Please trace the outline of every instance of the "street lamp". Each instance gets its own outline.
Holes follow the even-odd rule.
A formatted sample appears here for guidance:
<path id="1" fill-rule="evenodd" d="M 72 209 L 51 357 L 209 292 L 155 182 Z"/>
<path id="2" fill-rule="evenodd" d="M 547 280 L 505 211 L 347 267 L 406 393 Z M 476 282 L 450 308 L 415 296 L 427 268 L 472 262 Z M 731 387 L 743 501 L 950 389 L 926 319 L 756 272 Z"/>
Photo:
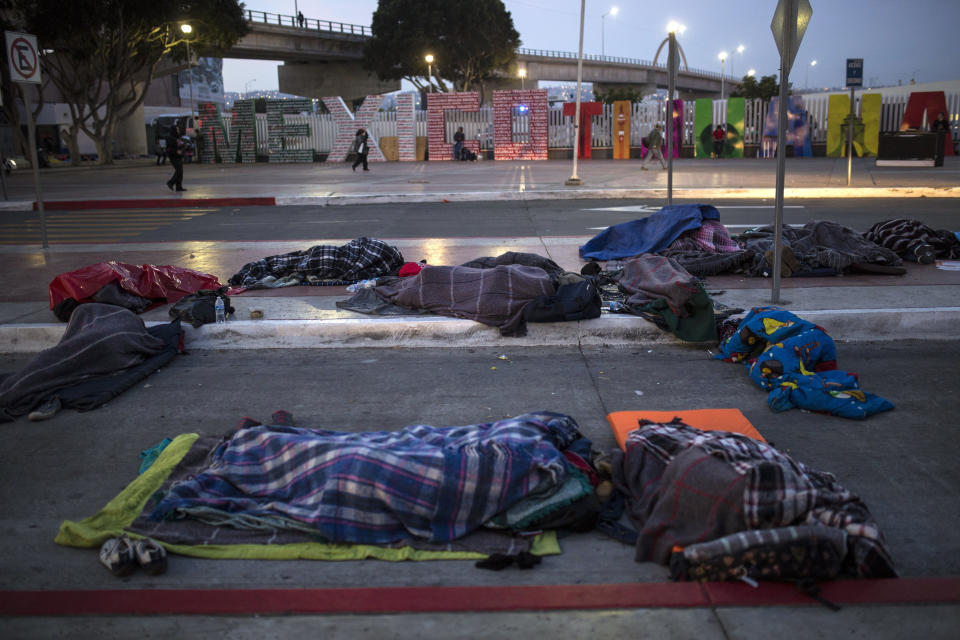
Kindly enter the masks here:
<path id="1" fill-rule="evenodd" d="M 188 37 L 185 41 L 187 48 L 188 63 L 190 72 L 190 120 L 194 121 L 194 103 L 192 61 L 190 50 L 190 41 Z M 181 32 L 189 37 L 193 30 L 191 25 L 187 23 L 184 23 L 180 25 Z"/>
<path id="2" fill-rule="evenodd" d="M 811 64 L 806 68 L 805 72 L 805 76 L 804 89 L 808 88 L 808 80 L 809 68 L 817 65 L 817 60 L 813 60 L 809 63 Z"/>
<path id="3" fill-rule="evenodd" d="M 724 74 L 724 70 L 725 60 L 727 59 L 728 55 L 726 51 L 722 51 L 718 54 L 718 58 L 721 62 L 721 94 L 720 98 L 722 101 L 725 97 Z"/>
<path id="4" fill-rule="evenodd" d="M 581 0 L 579 32 L 579 39 L 577 65 L 577 80 L 575 101 L 574 130 L 573 164 L 571 177 L 566 180 L 564 184 L 567 186 L 578 186 L 583 184 L 583 180 L 578 177 L 578 162 L 580 129 L 579 129 L 581 106 L 582 73 L 583 61 L 583 43 L 585 8 L 585 0 Z"/>
<path id="5" fill-rule="evenodd" d="M 605 53 L 604 20 L 607 15 L 616 16 L 619 12 L 619 8 L 616 6 L 612 6 L 606 13 L 602 14 L 601 19 L 601 24 L 602 28 L 601 32 L 602 40 L 602 48 L 601 52 L 603 56 Z"/>
<path id="6" fill-rule="evenodd" d="M 756 70 L 754 69 L 749 69 L 747 73 L 748 76 L 753 77 L 756 75 Z"/>
<path id="7" fill-rule="evenodd" d="M 525 87 L 524 81 L 527 74 L 526 68 L 522 66 L 518 71 L 519 78 L 521 79 L 521 89 L 523 90 Z"/>
<path id="8" fill-rule="evenodd" d="M 435 58 L 432 54 L 426 54 L 425 59 L 428 65 L 428 72 L 429 92 L 432 93 L 432 64 Z"/>

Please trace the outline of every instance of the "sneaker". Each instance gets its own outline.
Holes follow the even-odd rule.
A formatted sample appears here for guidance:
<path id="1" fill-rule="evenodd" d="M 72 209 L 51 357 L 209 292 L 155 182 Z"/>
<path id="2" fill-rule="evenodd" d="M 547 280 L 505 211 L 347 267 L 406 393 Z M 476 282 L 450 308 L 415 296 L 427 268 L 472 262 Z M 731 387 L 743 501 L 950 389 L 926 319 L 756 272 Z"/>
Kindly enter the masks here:
<path id="1" fill-rule="evenodd" d="M 127 535 L 116 538 L 111 538 L 102 544 L 99 554 L 99 560 L 112 574 L 118 577 L 128 576 L 138 566 L 133 545 Z"/>
<path id="2" fill-rule="evenodd" d="M 42 421 L 53 417 L 61 408 L 61 402 L 58 396 L 51 396 L 38 407 L 28 414 L 28 421 Z"/>
<path id="3" fill-rule="evenodd" d="M 188 190 L 185 188 L 177 188 L 176 191 L 179 192 L 184 192 Z"/>
<path id="4" fill-rule="evenodd" d="M 135 542 L 134 549 L 136 561 L 143 570 L 150 575 L 159 575 L 166 572 L 168 563 L 167 558 L 167 553 L 164 547 L 148 537 Z"/>

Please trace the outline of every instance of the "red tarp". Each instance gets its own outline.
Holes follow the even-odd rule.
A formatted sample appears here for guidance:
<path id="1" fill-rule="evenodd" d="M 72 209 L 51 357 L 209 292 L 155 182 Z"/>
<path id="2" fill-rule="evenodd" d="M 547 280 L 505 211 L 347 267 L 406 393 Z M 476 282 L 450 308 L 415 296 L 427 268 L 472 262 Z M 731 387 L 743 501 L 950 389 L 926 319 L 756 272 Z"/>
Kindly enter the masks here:
<path id="1" fill-rule="evenodd" d="M 135 265 L 113 261 L 105 263 L 98 263 L 70 272 L 58 275 L 49 285 L 50 308 L 53 309 L 65 299 L 72 298 L 79 303 L 88 302 L 97 291 L 115 280 L 123 290 L 142 297 L 156 300 L 158 304 L 173 303 L 200 289 L 218 289 L 221 285 L 215 276 L 185 268 L 173 266 Z"/>

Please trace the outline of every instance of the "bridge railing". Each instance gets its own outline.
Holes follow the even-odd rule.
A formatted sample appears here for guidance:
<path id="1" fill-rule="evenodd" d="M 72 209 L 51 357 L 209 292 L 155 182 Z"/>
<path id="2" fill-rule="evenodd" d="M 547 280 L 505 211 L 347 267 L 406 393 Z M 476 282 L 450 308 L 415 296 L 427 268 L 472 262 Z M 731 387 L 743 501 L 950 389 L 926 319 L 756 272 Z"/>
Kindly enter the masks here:
<path id="1" fill-rule="evenodd" d="M 633 58 L 591 54 L 583 54 L 583 59 L 589 61 L 655 67 L 666 71 L 666 64 L 660 64 L 654 65 L 652 61 Z M 518 55 L 576 60 L 578 57 L 577 53 L 572 52 L 521 48 L 516 51 Z M 691 68 L 687 72 L 709 77 L 720 79 L 721 74 L 701 69 Z"/>
<path id="2" fill-rule="evenodd" d="M 273 25 L 300 28 L 306 30 L 321 31 L 366 36 L 372 36 L 371 27 L 334 21 L 306 18 L 302 27 L 298 24 L 295 16 L 252 10 L 245 10 L 246 20 L 250 22 Z"/>

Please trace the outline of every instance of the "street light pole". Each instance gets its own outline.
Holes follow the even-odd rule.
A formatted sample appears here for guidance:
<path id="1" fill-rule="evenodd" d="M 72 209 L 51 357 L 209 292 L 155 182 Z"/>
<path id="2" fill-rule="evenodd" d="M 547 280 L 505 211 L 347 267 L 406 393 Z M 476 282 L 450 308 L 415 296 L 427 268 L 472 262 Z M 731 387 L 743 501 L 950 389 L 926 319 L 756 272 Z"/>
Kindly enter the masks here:
<path id="1" fill-rule="evenodd" d="M 190 121 L 195 123 L 194 116 L 194 103 L 193 80 L 193 71 L 192 58 L 190 50 L 190 40 L 186 38 L 187 53 L 188 59 L 190 87 Z M 189 24 L 181 24 L 181 31 L 186 35 L 192 34 L 192 26 Z"/>
<path id="2" fill-rule="evenodd" d="M 720 98 L 722 101 L 725 97 L 725 74 L 724 69 L 725 61 L 728 55 L 726 51 L 721 51 L 718 57 L 721 62 L 721 94 Z"/>
<path id="3" fill-rule="evenodd" d="M 666 116 L 667 154 L 667 206 L 672 205 L 673 164 L 674 150 L 674 119 L 673 115 L 674 101 L 674 95 L 676 84 L 677 55 L 676 46 L 676 30 L 669 30 L 668 56 L 667 60 L 668 68 L 668 94 Z"/>
<path id="4" fill-rule="evenodd" d="M 433 92 L 432 74 L 432 62 L 434 61 L 434 57 L 431 53 L 425 56 L 425 60 L 428 64 L 428 78 L 429 88 L 428 92 L 431 93 Z"/>
<path id="5" fill-rule="evenodd" d="M 617 16 L 619 9 L 617 6 L 612 6 L 606 13 L 602 14 L 601 19 L 601 54 L 605 56 L 605 35 L 604 20 L 607 15 Z"/>
<path id="6" fill-rule="evenodd" d="M 582 185 L 583 181 L 577 176 L 579 147 L 581 98 L 583 47 L 584 21 L 585 11 L 585 0 L 581 0 L 578 59 L 577 68 L 577 81 L 575 105 L 574 126 L 573 169 L 572 176 L 565 181 L 565 185 L 570 186 Z"/>

